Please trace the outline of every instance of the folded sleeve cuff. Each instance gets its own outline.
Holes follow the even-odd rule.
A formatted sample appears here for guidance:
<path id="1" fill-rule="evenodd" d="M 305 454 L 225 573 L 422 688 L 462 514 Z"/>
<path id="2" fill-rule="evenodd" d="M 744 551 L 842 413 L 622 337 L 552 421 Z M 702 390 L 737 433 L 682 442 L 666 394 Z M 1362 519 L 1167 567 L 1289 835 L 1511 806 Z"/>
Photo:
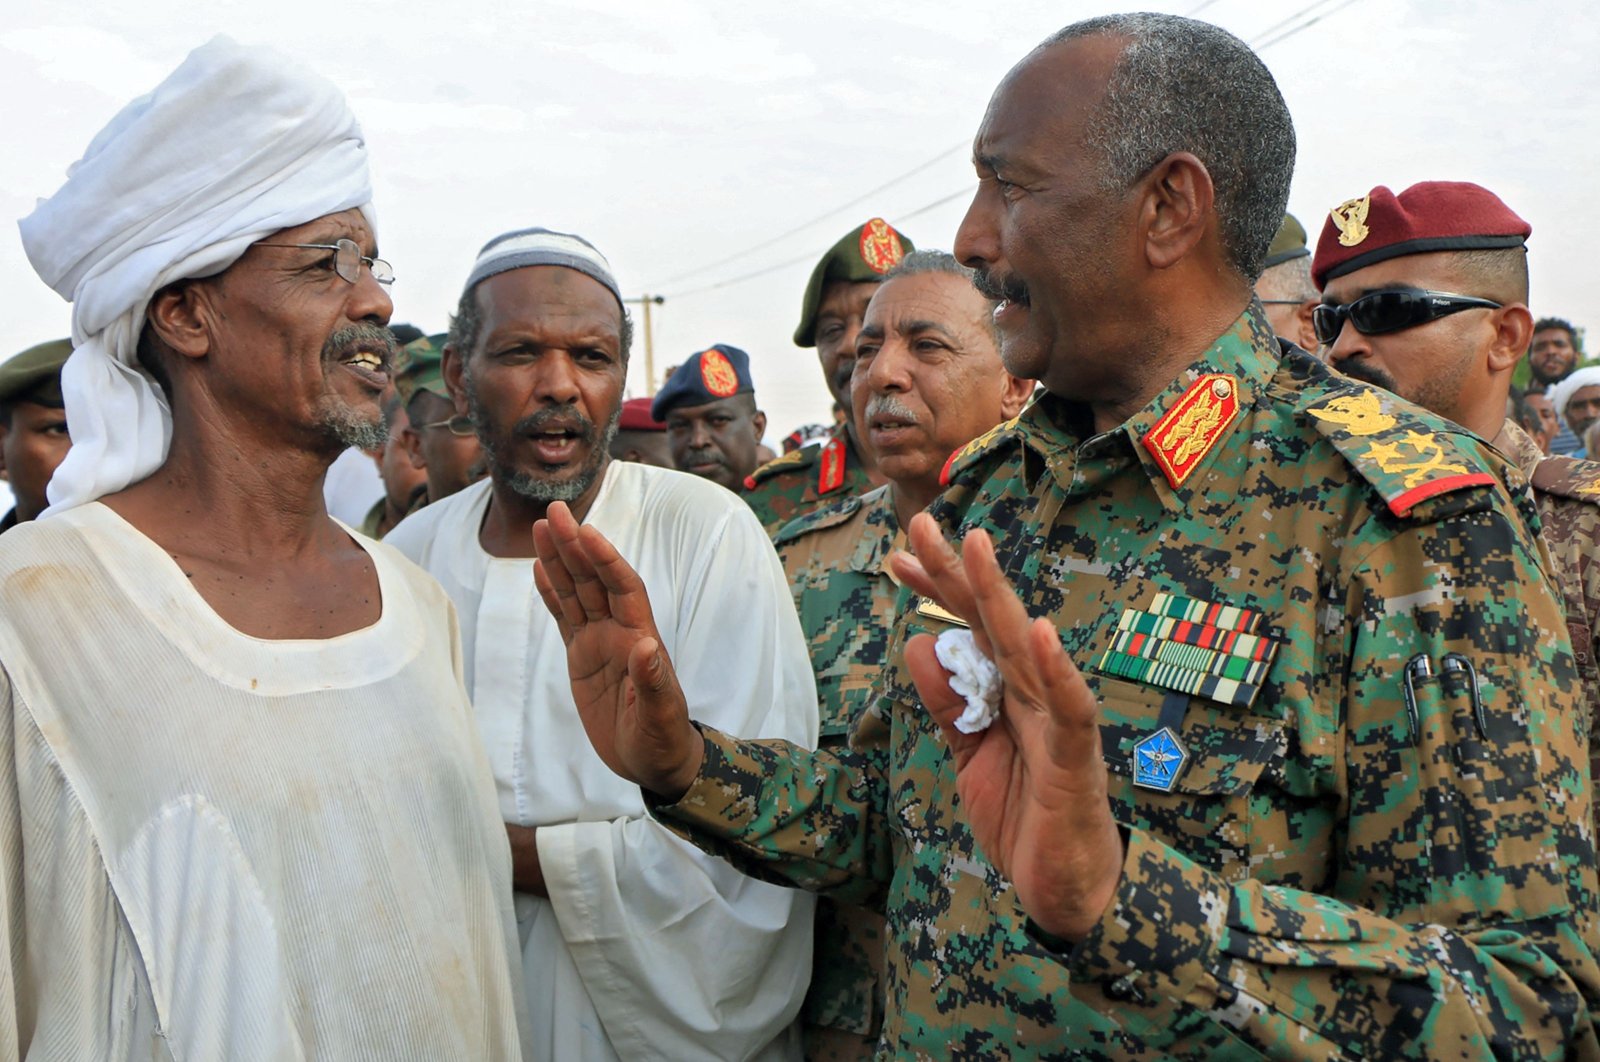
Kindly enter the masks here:
<path id="1" fill-rule="evenodd" d="M 1056 954 L 1069 970 L 1072 995 L 1090 1007 L 1145 1021 L 1162 1021 L 1182 1003 L 1208 1010 L 1219 1005 L 1217 966 L 1231 898 L 1230 889 L 1215 875 L 1139 829 L 1128 828 L 1122 880 L 1102 919 L 1076 947 Z M 1034 940 L 1054 952 L 1049 939 L 1033 928 Z"/>

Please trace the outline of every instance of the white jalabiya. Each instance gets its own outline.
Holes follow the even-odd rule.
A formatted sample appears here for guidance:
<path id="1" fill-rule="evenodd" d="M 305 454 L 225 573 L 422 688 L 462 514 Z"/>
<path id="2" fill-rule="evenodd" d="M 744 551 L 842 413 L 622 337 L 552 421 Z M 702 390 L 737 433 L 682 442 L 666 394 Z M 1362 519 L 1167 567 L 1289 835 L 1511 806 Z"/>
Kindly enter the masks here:
<path id="1" fill-rule="evenodd" d="M 149 475 L 164 461 L 171 436 L 171 414 L 157 385 L 136 363 L 136 348 L 150 298 L 169 282 L 219 273 L 265 236 L 350 208 L 363 207 L 370 221 L 371 188 L 362 133 L 342 94 L 332 83 L 268 47 L 245 47 L 221 35 L 195 51 L 152 92 L 128 104 L 94 138 L 60 190 L 19 223 L 25 250 L 39 277 L 71 303 L 74 353 L 63 366 L 61 384 L 74 446 L 50 482 L 47 517 L 121 489 Z"/>
<path id="2" fill-rule="evenodd" d="M 0 545 L 0 939 L 0 1058 L 127 1060 L 516 1059 L 526 1052 L 508 845 L 462 683 L 453 611 L 435 583 L 387 547 L 361 539 L 378 570 L 382 617 L 367 629 L 324 640 L 263 641 L 237 633 L 206 605 L 169 555 L 101 504 L 7 531 Z"/>
<path id="3" fill-rule="evenodd" d="M 569 1062 L 616 1059 L 726 1059 L 795 1057 L 791 1024 L 809 982 L 811 897 L 747 878 L 681 841 L 646 815 L 639 789 L 611 774 L 591 748 L 575 710 L 560 633 L 533 585 L 531 560 L 492 558 L 478 543 L 491 485 L 486 481 L 419 511 L 385 538 L 440 579 L 460 614 L 469 690 L 494 771 L 505 821 L 538 828 L 538 855 L 551 899 L 515 895 L 536 1059 Z M 585 522 L 601 531 L 640 574 L 648 590 L 654 616 L 696 719 L 741 736 L 785 738 L 813 746 L 818 714 L 809 657 L 780 565 L 752 512 L 732 494 L 703 479 L 635 463 L 610 463 Z"/>

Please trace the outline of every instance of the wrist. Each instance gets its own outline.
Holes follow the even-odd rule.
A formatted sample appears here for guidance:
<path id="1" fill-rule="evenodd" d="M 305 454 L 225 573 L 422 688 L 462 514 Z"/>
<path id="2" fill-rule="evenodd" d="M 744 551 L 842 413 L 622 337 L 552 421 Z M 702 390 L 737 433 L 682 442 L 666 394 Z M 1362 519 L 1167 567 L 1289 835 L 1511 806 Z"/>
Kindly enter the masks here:
<path id="1" fill-rule="evenodd" d="M 673 770 L 660 776 L 644 786 L 663 804 L 674 804 L 680 801 L 698 778 L 704 763 L 705 755 L 705 740 L 700 731 L 691 724 L 685 743 L 684 753 Z"/>

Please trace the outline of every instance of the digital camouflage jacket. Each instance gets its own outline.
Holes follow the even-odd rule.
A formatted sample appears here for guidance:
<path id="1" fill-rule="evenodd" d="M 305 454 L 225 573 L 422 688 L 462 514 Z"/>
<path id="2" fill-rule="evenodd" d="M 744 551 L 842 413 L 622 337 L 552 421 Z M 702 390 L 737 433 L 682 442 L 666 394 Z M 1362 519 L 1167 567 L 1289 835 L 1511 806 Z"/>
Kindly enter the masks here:
<path id="1" fill-rule="evenodd" d="M 745 481 L 745 491 L 741 496 L 756 514 L 771 537 L 793 519 L 827 503 L 866 492 L 874 487 L 845 427 L 840 426 L 820 445 L 804 446 L 758 467 Z"/>
<path id="2" fill-rule="evenodd" d="M 785 525 L 773 539 L 791 587 L 815 672 L 820 714 L 820 748 L 841 750 L 871 701 L 873 687 L 882 671 L 894 617 L 898 588 L 887 569 L 888 558 L 901 541 L 888 485 L 807 512 Z M 883 1024 L 884 1000 L 881 986 L 884 954 L 883 915 L 860 906 L 823 897 L 817 906 L 812 982 L 802 1012 L 805 1024 L 876 1038 Z"/>
<path id="3" fill-rule="evenodd" d="M 907 635 L 944 626 L 906 601 L 900 609 L 877 704 L 849 750 L 806 751 L 778 742 L 740 741 L 707 729 L 703 772 L 679 803 L 654 810 L 665 824 L 752 873 L 882 908 L 887 913 L 889 990 L 882 1058 L 1600 1058 L 1592 1010 L 1600 1001 L 1587 749 L 1572 651 L 1519 475 L 1483 441 L 1372 386 L 1338 377 L 1303 352 L 1281 350 L 1255 305 L 1162 393 L 1117 429 L 1091 436 L 1087 410 L 1051 394 L 956 456 L 934 513 L 950 535 L 978 526 L 995 532 L 1002 564 L 1033 614 L 1050 617 L 1099 696 L 1112 803 L 1127 838 L 1122 884 L 1099 925 L 1068 954 L 1053 953 L 1028 933 L 1012 888 L 983 857 L 962 818 L 948 749 L 914 694 L 902 657 Z"/>

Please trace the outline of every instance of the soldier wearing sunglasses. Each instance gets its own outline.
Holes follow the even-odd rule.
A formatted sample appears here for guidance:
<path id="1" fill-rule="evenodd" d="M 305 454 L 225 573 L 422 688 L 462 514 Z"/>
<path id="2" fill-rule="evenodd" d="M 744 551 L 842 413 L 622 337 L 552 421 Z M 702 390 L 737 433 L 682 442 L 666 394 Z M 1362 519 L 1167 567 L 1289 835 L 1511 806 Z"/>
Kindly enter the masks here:
<path id="1" fill-rule="evenodd" d="M 1525 243 L 1532 228 L 1491 192 L 1471 183 L 1423 182 L 1396 195 L 1383 186 L 1334 210 L 1325 223 L 1312 269 L 1324 296 L 1313 321 L 1330 363 L 1347 375 L 1377 384 L 1488 439 L 1520 468 L 1532 486 L 1545 541 L 1553 559 L 1591 720 L 1600 701 L 1600 548 L 1600 463 L 1548 455 L 1506 411 L 1513 373 L 1533 334 Z M 1600 772 L 1600 759 L 1591 751 L 1592 776 Z"/>

